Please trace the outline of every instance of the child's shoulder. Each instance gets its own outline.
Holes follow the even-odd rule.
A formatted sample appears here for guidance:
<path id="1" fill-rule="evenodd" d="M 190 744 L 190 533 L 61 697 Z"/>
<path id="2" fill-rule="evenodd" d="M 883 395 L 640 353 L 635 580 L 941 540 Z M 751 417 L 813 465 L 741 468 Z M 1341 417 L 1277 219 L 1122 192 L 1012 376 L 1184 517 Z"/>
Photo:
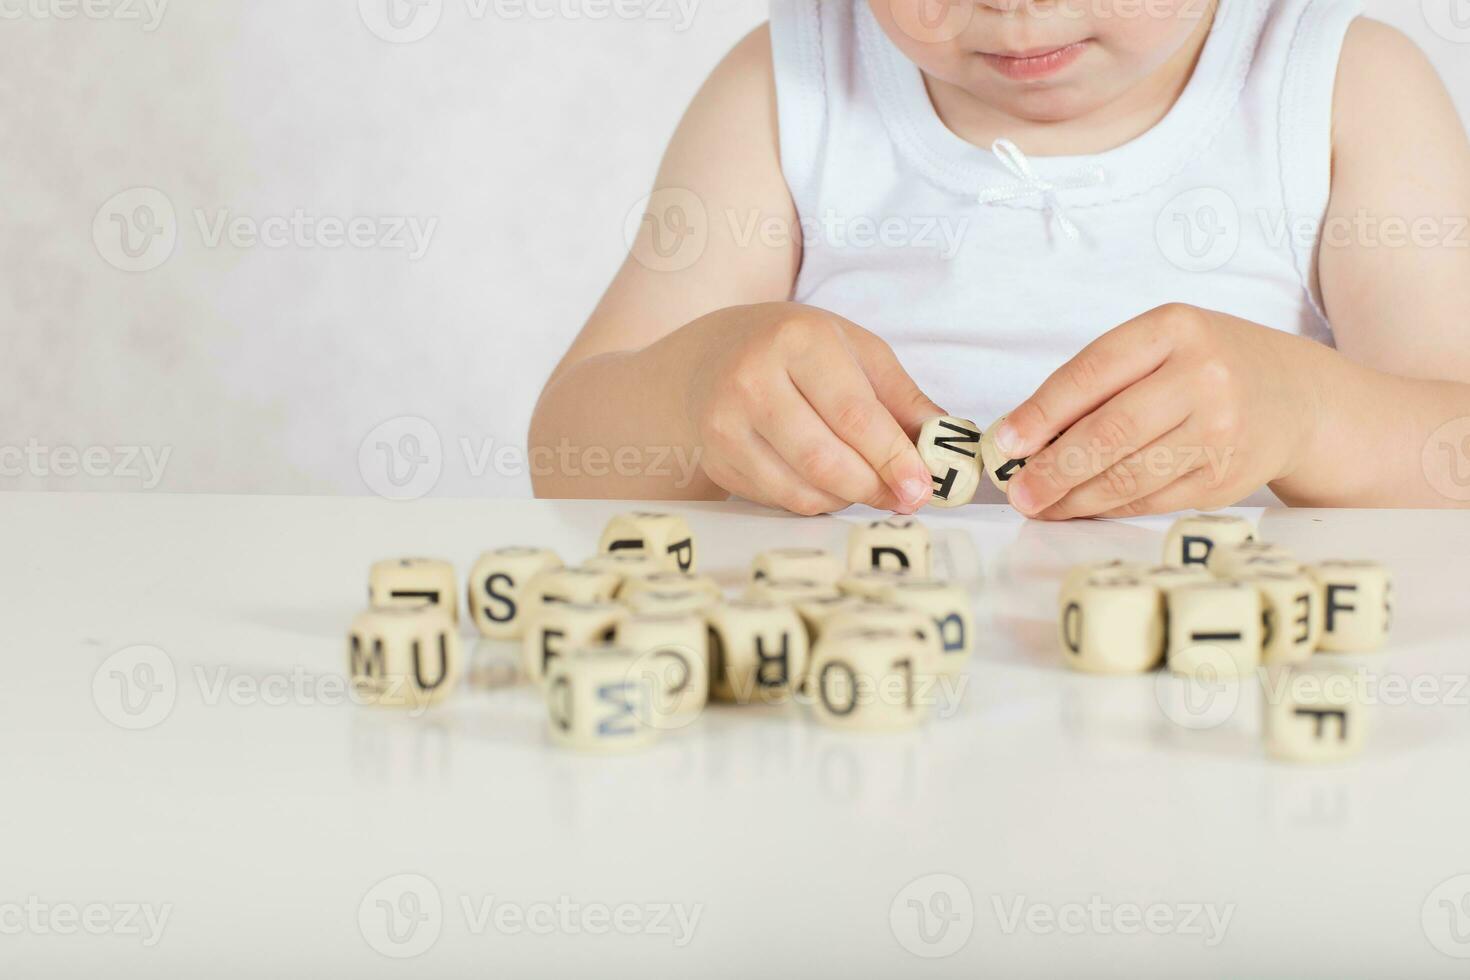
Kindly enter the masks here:
<path id="1" fill-rule="evenodd" d="M 1342 49 L 1334 98 L 1334 152 L 1338 157 L 1379 145 L 1400 147 L 1396 152 L 1404 152 L 1424 138 L 1441 139 L 1462 134 L 1459 116 L 1441 78 L 1418 45 L 1398 29 L 1380 21 L 1360 16 L 1349 27 Z M 1397 143 L 1402 137 L 1411 140 L 1408 145 Z"/>

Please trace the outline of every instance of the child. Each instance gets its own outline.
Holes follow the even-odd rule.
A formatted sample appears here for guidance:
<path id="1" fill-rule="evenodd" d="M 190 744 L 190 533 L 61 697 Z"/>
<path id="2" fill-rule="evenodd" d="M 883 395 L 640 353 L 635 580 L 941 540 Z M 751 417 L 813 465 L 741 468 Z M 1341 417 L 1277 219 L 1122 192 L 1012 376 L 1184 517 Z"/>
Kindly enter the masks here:
<path id="1" fill-rule="evenodd" d="M 1128 516 L 1231 505 L 1265 485 L 1293 506 L 1463 506 L 1470 423 L 1470 152 L 1452 102 L 1420 51 L 1388 26 L 1360 18 L 1352 0 L 773 0 L 772 21 L 743 40 L 706 81 L 671 142 L 632 253 L 543 392 L 532 426 L 532 444 L 632 449 L 617 472 L 540 474 L 538 495 L 724 499 L 729 493 L 810 515 L 858 503 L 910 513 L 930 498 L 930 476 L 910 441 L 923 419 L 949 411 L 986 425 L 1009 411 L 998 446 L 1031 462 L 1009 484 L 1010 503 L 1030 517 Z M 692 483 L 635 463 L 670 450 L 699 454 Z"/>

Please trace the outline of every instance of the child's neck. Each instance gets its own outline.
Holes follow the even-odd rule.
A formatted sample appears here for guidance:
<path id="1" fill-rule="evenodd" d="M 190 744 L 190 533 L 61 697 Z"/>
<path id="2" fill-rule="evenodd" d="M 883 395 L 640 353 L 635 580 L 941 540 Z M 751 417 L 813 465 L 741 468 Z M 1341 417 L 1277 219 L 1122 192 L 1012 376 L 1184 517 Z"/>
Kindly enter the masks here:
<path id="1" fill-rule="evenodd" d="M 925 75 L 925 83 L 936 112 L 947 128 L 968 142 L 985 148 L 1001 137 L 1015 141 L 1028 155 L 1043 156 L 1091 155 L 1113 149 L 1139 137 L 1163 120 L 1184 90 L 1192 76 L 1211 29 L 1214 17 L 1206 17 L 1180 50 L 1148 78 L 1117 99 L 1088 114 L 1063 121 L 1027 119 L 992 108 L 955 85 Z"/>

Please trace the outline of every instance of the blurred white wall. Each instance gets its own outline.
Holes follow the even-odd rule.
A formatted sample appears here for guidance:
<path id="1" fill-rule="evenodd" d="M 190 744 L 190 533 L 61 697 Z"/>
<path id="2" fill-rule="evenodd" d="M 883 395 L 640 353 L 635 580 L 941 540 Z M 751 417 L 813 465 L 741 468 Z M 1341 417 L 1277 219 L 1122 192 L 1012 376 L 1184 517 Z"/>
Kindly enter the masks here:
<path id="1" fill-rule="evenodd" d="M 424 0 L 396 0 L 419 18 L 389 23 L 383 0 L 0 0 L 0 209 L 0 489 L 157 489 L 175 491 L 500 495 L 528 493 L 523 440 L 536 391 L 622 258 L 624 218 L 648 187 L 664 144 L 694 89 L 725 50 L 766 15 L 760 0 Z M 1408 30 L 1430 53 L 1470 118 L 1470 0 L 1370 0 L 1371 13 Z M 429 461 L 419 470 L 402 469 L 400 490 L 383 486 L 383 444 Z M 527 8 L 580 14 L 533 19 Z M 593 17 L 612 8 L 638 16 Z"/>

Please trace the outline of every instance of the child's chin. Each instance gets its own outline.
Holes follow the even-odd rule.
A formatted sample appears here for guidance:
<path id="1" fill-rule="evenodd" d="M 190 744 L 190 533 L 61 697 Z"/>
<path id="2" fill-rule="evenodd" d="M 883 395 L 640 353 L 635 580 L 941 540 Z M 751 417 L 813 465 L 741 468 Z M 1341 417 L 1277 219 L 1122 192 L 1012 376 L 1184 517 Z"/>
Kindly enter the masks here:
<path id="1" fill-rule="evenodd" d="M 1088 116 L 1107 103 L 1109 99 L 1081 84 L 1069 84 L 1058 86 L 1007 86 L 1003 92 L 974 93 L 980 98 L 1014 118 L 1039 123 L 1063 123 Z"/>

